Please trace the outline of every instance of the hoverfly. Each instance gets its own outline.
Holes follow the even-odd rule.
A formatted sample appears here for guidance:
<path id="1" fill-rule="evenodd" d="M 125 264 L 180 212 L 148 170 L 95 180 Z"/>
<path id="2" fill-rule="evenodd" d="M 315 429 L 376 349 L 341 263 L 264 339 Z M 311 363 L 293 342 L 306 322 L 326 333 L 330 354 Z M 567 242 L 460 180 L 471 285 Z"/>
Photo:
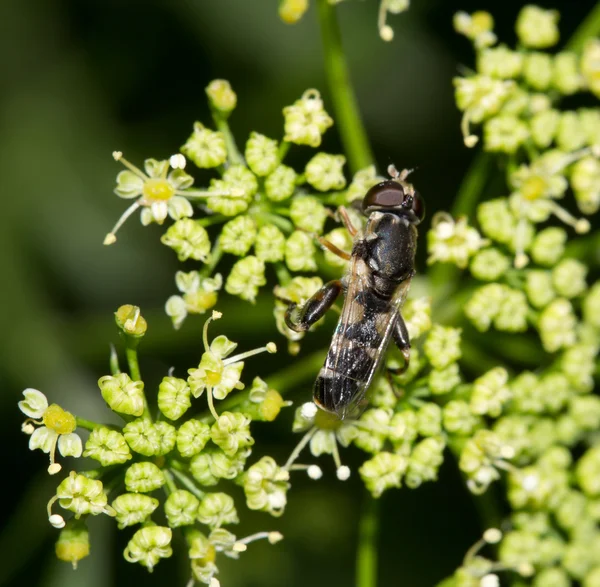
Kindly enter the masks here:
<path id="1" fill-rule="evenodd" d="M 324 239 L 319 239 L 322 245 L 350 262 L 348 271 L 342 279 L 328 282 L 301 307 L 291 302 L 285 316 L 287 326 L 298 332 L 305 331 L 325 314 L 344 290 L 345 296 L 342 312 L 323 366 L 314 385 L 314 401 L 320 408 L 336 414 L 341 419 L 358 414 L 366 404 L 365 395 L 381 365 L 391 338 L 403 354 L 405 362 L 395 373 L 401 373 L 408 367 L 410 358 L 410 342 L 408 332 L 400 311 L 406 297 L 413 276 L 417 237 L 417 226 L 424 218 L 424 203 L 421 197 L 406 180 L 409 171 L 398 172 L 393 165 L 387 170 L 392 178 L 377 184 L 366 193 L 362 203 L 363 212 L 368 218 L 364 233 L 353 226 L 345 209 L 340 208 L 340 215 L 354 240 L 351 254 L 345 253 Z"/>

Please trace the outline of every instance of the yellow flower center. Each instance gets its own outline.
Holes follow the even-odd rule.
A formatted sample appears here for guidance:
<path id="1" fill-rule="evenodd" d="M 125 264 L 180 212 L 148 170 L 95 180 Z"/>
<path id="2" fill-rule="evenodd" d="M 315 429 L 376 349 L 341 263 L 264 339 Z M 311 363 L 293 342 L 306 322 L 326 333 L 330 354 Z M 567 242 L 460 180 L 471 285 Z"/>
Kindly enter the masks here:
<path id="1" fill-rule="evenodd" d="M 532 176 L 525 181 L 519 190 L 525 199 L 530 200 L 535 200 L 543 196 L 545 192 L 546 188 L 546 183 L 542 177 L 538 176 Z"/>
<path id="2" fill-rule="evenodd" d="M 212 387 L 219 384 L 221 381 L 222 375 L 222 371 L 213 371 L 207 370 L 206 373 L 206 381 L 208 385 Z"/>
<path id="3" fill-rule="evenodd" d="M 323 410 L 318 410 L 315 417 L 315 426 L 322 430 L 337 430 L 342 424 L 342 420 L 340 420 L 336 414 L 330 413 Z"/>
<path id="4" fill-rule="evenodd" d="M 76 428 L 76 419 L 72 414 L 64 410 L 58 404 L 51 404 L 44 413 L 43 417 L 43 421 L 46 427 L 54 431 L 58 434 L 68 434 L 73 432 Z"/>
<path id="5" fill-rule="evenodd" d="M 166 179 L 158 178 L 151 178 L 144 182 L 142 190 L 144 197 L 149 200 L 167 201 L 175 195 L 175 189 Z"/>
<path id="6" fill-rule="evenodd" d="M 188 311 L 192 312 L 201 313 L 215 306 L 217 299 L 217 293 L 213 291 L 200 291 L 183 295 L 183 297 L 188 307 Z"/>

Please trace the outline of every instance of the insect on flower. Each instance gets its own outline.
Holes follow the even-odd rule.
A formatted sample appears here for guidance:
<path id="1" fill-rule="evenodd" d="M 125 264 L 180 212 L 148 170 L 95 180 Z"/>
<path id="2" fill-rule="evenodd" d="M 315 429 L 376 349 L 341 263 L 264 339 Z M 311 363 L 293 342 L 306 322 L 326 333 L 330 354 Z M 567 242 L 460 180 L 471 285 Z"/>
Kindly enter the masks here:
<path id="1" fill-rule="evenodd" d="M 405 365 L 391 372 L 398 374 L 406 370 L 410 357 L 410 341 L 406 325 L 400 313 L 415 271 L 414 265 L 417 237 L 417 226 L 424 217 L 424 203 L 421 197 L 406 180 L 409 170 L 399 172 L 391 165 L 387 171 L 393 179 L 376 184 L 365 195 L 362 206 L 368 220 L 364 233 L 353 226 L 345 209 L 340 207 L 340 216 L 354 240 L 351 255 L 320 237 L 319 242 L 327 249 L 350 262 L 349 270 L 342 279 L 328 282 L 301 307 L 291 302 L 286 313 L 286 324 L 295 331 L 305 331 L 325 314 L 341 293 L 346 292 L 342 312 L 327 357 L 314 385 L 314 402 L 323 409 L 336 414 L 340 419 L 357 415 L 366 404 L 365 394 L 378 371 L 391 338 L 405 357 Z"/>

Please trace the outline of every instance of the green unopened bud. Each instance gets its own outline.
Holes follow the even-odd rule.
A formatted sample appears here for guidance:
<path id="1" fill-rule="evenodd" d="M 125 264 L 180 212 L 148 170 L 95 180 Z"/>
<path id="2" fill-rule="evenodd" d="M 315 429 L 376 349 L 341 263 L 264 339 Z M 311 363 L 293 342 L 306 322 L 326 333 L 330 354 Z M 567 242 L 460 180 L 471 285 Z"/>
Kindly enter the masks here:
<path id="1" fill-rule="evenodd" d="M 495 281 L 505 274 L 510 266 L 510 260 L 496 248 L 490 247 L 477 252 L 471 260 L 470 265 L 470 270 L 473 276 L 483 281 Z"/>
<path id="2" fill-rule="evenodd" d="M 255 252 L 256 256 L 260 261 L 267 262 L 275 262 L 280 261 L 284 258 L 285 246 L 285 237 L 281 231 L 275 225 L 267 224 L 260 228 L 256 237 L 255 246 Z"/>
<path id="3" fill-rule="evenodd" d="M 252 132 L 246 144 L 245 155 L 246 162 L 254 174 L 258 176 L 266 176 L 272 173 L 276 169 L 279 164 L 278 146 L 276 141 L 256 132 Z"/>
<path id="4" fill-rule="evenodd" d="M 359 419 L 357 426 L 357 431 L 354 440 L 354 444 L 365 451 L 373 454 L 379 452 L 383 447 L 388 431 L 388 427 L 390 420 L 390 414 L 385 410 L 377 408 L 378 409 L 370 409 L 364 412 Z"/>
<path id="5" fill-rule="evenodd" d="M 186 380 L 170 376 L 163 378 L 159 386 L 157 399 L 159 408 L 162 414 L 172 420 L 178 420 L 191 406 L 191 392 Z"/>
<path id="6" fill-rule="evenodd" d="M 574 94 L 582 88 L 583 79 L 579 71 L 578 62 L 579 58 L 577 54 L 573 52 L 562 52 L 554 55 L 554 67 L 552 85 L 561 93 L 567 95 Z"/>
<path id="7" fill-rule="evenodd" d="M 102 396 L 110 408 L 116 412 L 123 414 L 135 416 L 139 416 L 143 415 L 145 398 L 144 393 L 144 383 L 141 381 L 132 381 L 130 377 L 125 373 L 121 373 L 115 376 L 103 376 L 98 381 Z"/>
<path id="8" fill-rule="evenodd" d="M 125 477 L 125 484 L 127 491 L 135 493 L 148 493 L 160 488 L 165 482 L 165 478 L 163 473 L 154 463 L 148 462 L 139 462 L 133 464 L 126 470 Z"/>
<path id="9" fill-rule="evenodd" d="M 461 111 L 468 112 L 468 120 L 475 123 L 479 123 L 486 119 L 496 115 L 500 110 L 504 102 L 514 88 L 514 82 L 494 79 L 484 75 L 477 75 L 466 78 L 459 77 L 452 80 L 455 86 L 455 99 L 458 107 Z"/>
<path id="10" fill-rule="evenodd" d="M 497 367 L 492 369 L 474 381 L 472 394 L 470 400 L 470 408 L 474 414 L 482 415 L 486 414 L 492 417 L 496 418 L 501 414 L 503 406 L 512 396 L 507 386 L 508 376 L 508 372 L 503 368 Z"/>
<path id="11" fill-rule="evenodd" d="M 390 431 L 389 433 L 389 437 L 396 449 L 399 444 L 404 443 L 408 445 L 412 444 L 418 435 L 418 421 L 417 414 L 411 410 L 404 410 L 394 414 L 389 424 Z"/>
<path id="12" fill-rule="evenodd" d="M 219 166 L 226 162 L 227 158 L 226 142 L 223 133 L 219 131 L 213 131 L 205 127 L 199 122 L 195 122 L 193 132 L 190 136 L 185 144 L 181 147 L 181 152 L 194 162 L 197 167 L 202 168 L 211 168 Z"/>
<path id="13" fill-rule="evenodd" d="M 316 251 L 312 237 L 302 231 L 296 231 L 286 240 L 285 251 L 285 257 L 286 263 L 291 271 L 316 271 L 317 267 L 314 256 Z"/>
<path id="14" fill-rule="evenodd" d="M 554 567 L 550 568 L 546 568 L 539 571 L 533 579 L 532 587 L 571 587 L 572 583 L 566 571 L 559 567 Z"/>
<path id="15" fill-rule="evenodd" d="M 600 425 L 600 397 L 591 396 L 577 396 L 572 398 L 569 405 L 569 414 L 576 423 L 579 429 L 583 431 L 596 431 Z"/>
<path id="16" fill-rule="evenodd" d="M 232 497 L 224 493 L 208 493 L 201 501 L 197 510 L 197 517 L 200 522 L 207 525 L 212 528 L 218 528 L 223 525 L 239 523 L 238 515 Z"/>
<path id="17" fill-rule="evenodd" d="M 467 484 L 469 488 L 473 493 L 480 494 L 495 480 L 499 478 L 499 474 L 495 466 L 495 461 L 503 456 L 506 451 L 506 446 L 497 434 L 489 430 L 478 430 L 471 439 L 466 442 L 462 450 L 459 462 L 459 467 L 469 478 Z M 514 454 L 513 449 L 510 454 Z"/>
<path id="18" fill-rule="evenodd" d="M 494 325 L 496 329 L 510 332 L 522 332 L 527 330 L 527 318 L 528 308 L 527 299 L 525 295 L 522 291 L 513 289 L 505 286 L 504 294 L 499 311 L 494 320 Z"/>
<path id="19" fill-rule="evenodd" d="M 586 130 L 584 127 L 580 118 L 576 112 L 569 111 L 562 114 L 558 126 L 556 136 L 556 142 L 559 148 L 566 152 L 573 151 L 582 147 L 586 144 L 587 140 Z"/>
<path id="20" fill-rule="evenodd" d="M 279 12 L 280 19 L 287 24 L 294 24 L 300 20 L 308 8 L 308 0 L 280 0 L 278 13 Z"/>
<path id="21" fill-rule="evenodd" d="M 277 391 L 268 387 L 267 383 L 257 376 L 253 381 L 247 400 L 240 405 L 239 410 L 243 413 L 249 416 L 252 420 L 265 421 L 273 421 L 278 415 L 282 407 L 288 405 Z"/>
<path id="22" fill-rule="evenodd" d="M 346 228 L 337 228 L 325 235 L 325 239 L 343 251 L 349 252 L 352 248 L 353 242 Z M 324 254 L 326 262 L 337 267 L 343 267 L 346 265 L 347 261 L 341 258 L 337 255 L 328 250 L 325 250 Z"/>
<path id="23" fill-rule="evenodd" d="M 496 36 L 493 32 L 494 22 L 491 14 L 484 11 L 477 11 L 470 15 L 465 12 L 460 11 L 454 14 L 453 25 L 456 31 L 474 42 L 475 47 L 482 48 L 493 45 L 496 41 Z"/>
<path id="24" fill-rule="evenodd" d="M 552 273 L 542 270 L 531 270 L 526 273 L 525 291 L 532 305 L 537 308 L 543 308 L 555 298 L 556 294 L 553 287 L 552 280 Z"/>
<path id="25" fill-rule="evenodd" d="M 293 199 L 290 209 L 290 217 L 297 228 L 310 232 L 321 234 L 323 231 L 324 225 L 327 218 L 327 209 L 321 204 L 317 198 L 310 196 L 301 196 Z"/>
<path id="26" fill-rule="evenodd" d="M 137 419 L 127 424 L 123 429 L 123 434 L 131 449 L 136 452 L 145 456 L 156 456 L 160 448 L 160 440 L 158 432 L 151 422 L 145 419 Z"/>
<path id="27" fill-rule="evenodd" d="M 235 218 L 224 225 L 221 233 L 219 242 L 223 251 L 239 256 L 245 256 L 254 243 L 257 232 L 256 222 L 249 216 L 241 215 Z"/>
<path id="28" fill-rule="evenodd" d="M 104 467 L 116 464 L 123 464 L 133 457 L 123 435 L 118 432 L 105 427 L 97 427 L 91 432 L 84 449 L 83 456 L 92 458 L 98 461 Z"/>
<path id="29" fill-rule="evenodd" d="M 214 453 L 205 451 L 195 455 L 190 462 L 190 471 L 195 480 L 202 486 L 214 486 L 219 482 L 220 478 L 216 475 L 214 473 L 213 459 Z"/>
<path id="30" fill-rule="evenodd" d="M 585 44 L 580 64 L 582 74 L 588 88 L 596 97 L 600 97 L 600 40 L 596 39 L 590 39 Z"/>
<path id="31" fill-rule="evenodd" d="M 56 489 L 56 496 L 59 501 L 59 505 L 66 510 L 72 511 L 77 519 L 86 514 L 97 515 L 104 513 L 110 516 L 114 516 L 115 512 L 111 507 L 107 505 L 107 496 L 101 481 L 88 478 L 84 475 L 78 474 L 74 471 L 71 471 L 68 477 L 63 480 Z"/>
<path id="32" fill-rule="evenodd" d="M 558 295 L 568 298 L 576 297 L 585 291 L 587 287 L 586 279 L 587 273 L 587 267 L 582 263 L 574 259 L 564 259 L 552 270 L 552 283 Z"/>
<path id="33" fill-rule="evenodd" d="M 177 221 L 169 227 L 165 234 L 162 235 L 161 242 L 172 249 L 176 252 L 180 261 L 184 261 L 191 258 L 192 259 L 204 262 L 208 260 L 211 246 L 208 234 L 205 229 L 192 219 L 186 218 Z"/>
<path id="34" fill-rule="evenodd" d="M 560 16 L 557 10 L 545 10 L 533 5 L 528 5 L 522 8 L 517 18 L 515 28 L 520 41 L 524 46 L 537 49 L 542 49 L 554 46 L 559 41 L 559 32 L 557 24 Z"/>
<path id="35" fill-rule="evenodd" d="M 431 437 L 423 440 L 415 446 L 410 456 L 405 482 L 408 487 L 415 488 L 428 481 L 432 481 L 436 480 L 438 471 L 443 461 L 443 453 L 445 446 L 444 441 L 438 437 Z"/>
<path id="36" fill-rule="evenodd" d="M 523 64 L 523 76 L 527 84 L 534 89 L 540 91 L 544 91 L 549 87 L 552 80 L 553 71 L 552 66 L 552 59 L 550 55 L 543 53 L 530 53 L 525 56 Z"/>
<path id="37" fill-rule="evenodd" d="M 343 155 L 333 155 L 321 152 L 311 159 L 306 166 L 305 173 L 306 179 L 309 184 L 318 190 L 324 192 L 332 190 L 339 190 L 344 188 L 346 184 L 346 180 L 343 173 L 343 169 L 346 159 Z"/>
<path id="38" fill-rule="evenodd" d="M 439 213 L 434 217 L 431 230 L 427 234 L 427 244 L 429 256 L 427 261 L 429 265 L 435 262 L 452 263 L 464 269 L 473 255 L 486 244 L 477 230 L 469 225 L 466 217 L 460 217 L 455 220 L 447 214 Z"/>
<path id="39" fill-rule="evenodd" d="M 575 163 L 571 169 L 571 185 L 575 193 L 575 199 L 580 210 L 585 214 L 594 214 L 600 207 L 600 163 L 596 157 L 584 157 Z"/>
<path id="40" fill-rule="evenodd" d="M 286 493 L 290 486 L 289 482 L 289 472 L 285 469 L 280 468 L 272 458 L 267 456 L 248 468 L 242 479 L 247 505 L 250 509 L 265 511 L 277 517 L 283 513 L 287 500 Z"/>
<path id="41" fill-rule="evenodd" d="M 555 265 L 564 253 L 565 245 L 567 239 L 567 235 L 564 229 L 556 227 L 549 227 L 539 232 L 536 236 L 532 244 L 530 252 L 534 261 L 540 265 L 551 266 Z"/>
<path id="42" fill-rule="evenodd" d="M 550 109 L 539 112 L 529 120 L 531 137 L 537 146 L 543 149 L 547 149 L 551 144 L 556 134 L 561 118 L 560 112 L 554 109 Z"/>
<path id="43" fill-rule="evenodd" d="M 593 387 L 593 378 L 595 358 L 598 351 L 597 340 L 594 340 L 596 344 L 592 345 L 588 344 L 579 344 L 572 346 L 565 351 L 561 359 L 560 366 L 561 370 L 565 375 L 571 384 L 578 392 L 583 393 L 589 392 Z"/>
<path id="44" fill-rule="evenodd" d="M 477 62 L 477 71 L 483 74 L 494 78 L 505 79 L 517 78 L 520 74 L 522 66 L 523 57 L 520 53 L 509 50 L 505 45 L 500 46 L 483 50 L 478 53 Z"/>
<path id="45" fill-rule="evenodd" d="M 576 335 L 575 328 L 577 323 L 571 303 L 567 300 L 563 298 L 557 298 L 544 309 L 539 318 L 538 324 L 538 328 L 543 346 L 546 351 L 552 353 L 562 348 L 572 346 L 576 340 Z"/>
<path id="46" fill-rule="evenodd" d="M 503 244 L 507 244 L 512 241 L 516 225 L 515 219 L 509 209 L 507 200 L 504 197 L 499 199 L 491 200 L 484 202 L 478 206 L 477 213 L 477 219 L 485 235 L 494 240 Z"/>
<path id="47" fill-rule="evenodd" d="M 126 335 L 135 338 L 140 338 L 144 336 L 147 330 L 147 323 L 141 314 L 139 307 L 131 305 L 124 305 L 119 307 L 115 314 L 115 320 L 118 328 Z"/>
<path id="48" fill-rule="evenodd" d="M 67 524 L 61 531 L 58 539 L 55 545 L 55 552 L 58 559 L 72 564 L 74 570 L 76 569 L 79 561 L 88 556 L 90 551 L 89 534 L 87 527 L 83 521 L 70 520 Z"/>
<path id="49" fill-rule="evenodd" d="M 464 307 L 465 314 L 473 324 L 479 331 L 484 332 L 489 329 L 499 312 L 505 297 L 506 290 L 505 286 L 499 284 L 493 283 L 477 289 Z"/>
<path id="50" fill-rule="evenodd" d="M 280 165 L 265 179 L 265 193 L 270 200 L 278 202 L 287 199 L 292 196 L 296 187 L 297 174 L 292 168 L 284 165 Z"/>
<path id="51" fill-rule="evenodd" d="M 116 520 L 120 529 L 143 522 L 155 511 L 159 504 L 158 499 L 143 494 L 133 493 L 126 493 L 119 496 L 112 502 L 112 506 L 116 512 Z"/>
<path id="52" fill-rule="evenodd" d="M 164 505 L 165 514 L 167 518 L 170 527 L 174 528 L 186 525 L 191 525 L 195 523 L 199 504 L 198 498 L 188 491 L 184 490 L 176 490 L 169 495 Z"/>
<path id="53" fill-rule="evenodd" d="M 499 152 L 512 154 L 516 152 L 519 148 L 529 137 L 529 130 L 526 124 L 517 117 L 510 114 L 500 114 L 486 122 L 484 128 L 484 147 L 487 152 Z"/>
<path id="54" fill-rule="evenodd" d="M 407 468 L 407 459 L 403 456 L 388 452 L 380 452 L 369 460 L 365 461 L 359 470 L 362 479 L 366 487 L 376 499 L 380 497 L 384 491 L 390 488 L 401 486 L 401 479 Z"/>
<path id="55" fill-rule="evenodd" d="M 510 388 L 513 400 L 512 405 L 518 412 L 538 414 L 544 412 L 544 388 L 540 383 L 538 376 L 531 372 L 525 371 L 517 376 L 511 383 Z"/>
<path id="56" fill-rule="evenodd" d="M 285 134 L 283 139 L 296 144 L 307 145 L 315 148 L 320 146 L 323 133 L 333 124 L 333 121 L 324 109 L 323 102 L 318 91 L 314 89 L 310 89 L 305 92 L 301 99 L 297 100 L 294 104 L 283 109 Z"/>
<path id="57" fill-rule="evenodd" d="M 468 404 L 462 400 L 453 400 L 444 406 L 442 411 L 444 428 L 451 434 L 464 435 L 470 435 L 478 424 L 480 420 L 472 413 Z"/>
<path id="58" fill-rule="evenodd" d="M 430 331 L 424 344 L 423 350 L 432 366 L 437 369 L 442 369 L 448 366 L 453 362 L 457 361 L 461 356 L 460 342 L 461 336 L 461 329 L 446 327 L 435 324 Z"/>
<path id="59" fill-rule="evenodd" d="M 254 303 L 260 287 L 266 284 L 265 271 L 265 267 L 264 262 L 253 256 L 248 256 L 236 262 L 231 271 L 227 279 L 225 286 L 225 290 L 230 294 L 239 296 L 240 298 Z"/>
<path id="60" fill-rule="evenodd" d="M 461 381 L 458 365 L 457 363 L 453 363 L 444 369 L 434 369 L 430 372 L 428 381 L 431 392 L 435 395 L 440 395 L 448 393 L 454 389 Z"/>
<path id="61" fill-rule="evenodd" d="M 241 413 L 224 412 L 215 423 L 211 426 L 211 440 L 228 456 L 234 456 L 239 450 L 253 445 L 254 441 L 250 432 L 250 418 Z"/>
<path id="62" fill-rule="evenodd" d="M 226 456 L 221 450 L 200 453 L 193 458 L 190 464 L 191 471 L 197 481 L 202 484 L 208 486 L 215 485 L 219 479 L 232 479 L 236 477 L 243 471 L 247 458 L 252 449 L 239 450 L 233 457 Z M 207 459 L 201 457 L 208 457 Z"/>
<path id="63" fill-rule="evenodd" d="M 158 438 L 158 448 L 155 454 L 159 456 L 165 455 L 169 453 L 174 449 L 176 442 L 176 429 L 171 425 L 163 421 L 159 421 L 152 425 L 157 434 Z"/>
<path id="64" fill-rule="evenodd" d="M 589 290 L 582 302 L 582 310 L 584 321 L 599 329 L 600 327 L 600 281 L 596 281 Z"/>
<path id="65" fill-rule="evenodd" d="M 578 462 L 575 470 L 577 482 L 585 494 L 590 497 L 596 497 L 600 496 L 600 447 L 596 446 L 588 449 Z"/>
<path id="66" fill-rule="evenodd" d="M 237 97 L 230 84 L 227 80 L 217 79 L 210 82 L 208 86 L 205 89 L 211 107 L 218 111 L 221 116 L 225 118 L 235 109 L 237 102 Z"/>
<path id="67" fill-rule="evenodd" d="M 186 422 L 178 429 L 176 441 L 178 450 L 183 457 L 191 457 L 203 450 L 210 437 L 210 428 L 208 424 L 195 419 L 191 419 Z"/>
<path id="68" fill-rule="evenodd" d="M 423 436 L 437 436 L 441 434 L 442 424 L 442 413 L 441 409 L 438 405 L 431 402 L 427 402 L 420 407 L 417 413 L 419 434 Z"/>
<path id="69" fill-rule="evenodd" d="M 124 557 L 127 562 L 138 562 L 144 566 L 151 572 L 161 558 L 169 558 L 172 554 L 172 549 L 170 545 L 172 536 L 172 531 L 170 528 L 158 526 L 147 526 L 137 531 L 131 539 L 124 551 Z"/>

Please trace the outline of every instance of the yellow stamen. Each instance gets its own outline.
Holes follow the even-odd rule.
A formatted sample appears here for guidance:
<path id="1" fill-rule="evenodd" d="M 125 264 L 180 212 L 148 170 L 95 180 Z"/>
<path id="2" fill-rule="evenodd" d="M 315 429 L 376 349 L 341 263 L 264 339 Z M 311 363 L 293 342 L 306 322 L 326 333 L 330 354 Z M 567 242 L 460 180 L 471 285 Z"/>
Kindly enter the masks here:
<path id="1" fill-rule="evenodd" d="M 168 201 L 175 195 L 176 191 L 173 185 L 163 178 L 150 178 L 145 181 L 143 185 L 142 192 L 146 200 L 151 201 Z"/>
<path id="2" fill-rule="evenodd" d="M 139 201 L 136 201 L 124 212 L 115 225 L 110 233 L 107 234 L 104 240 L 103 245 L 110 245 L 117 241 L 116 234 L 118 230 L 124 223 L 140 206 Z"/>

